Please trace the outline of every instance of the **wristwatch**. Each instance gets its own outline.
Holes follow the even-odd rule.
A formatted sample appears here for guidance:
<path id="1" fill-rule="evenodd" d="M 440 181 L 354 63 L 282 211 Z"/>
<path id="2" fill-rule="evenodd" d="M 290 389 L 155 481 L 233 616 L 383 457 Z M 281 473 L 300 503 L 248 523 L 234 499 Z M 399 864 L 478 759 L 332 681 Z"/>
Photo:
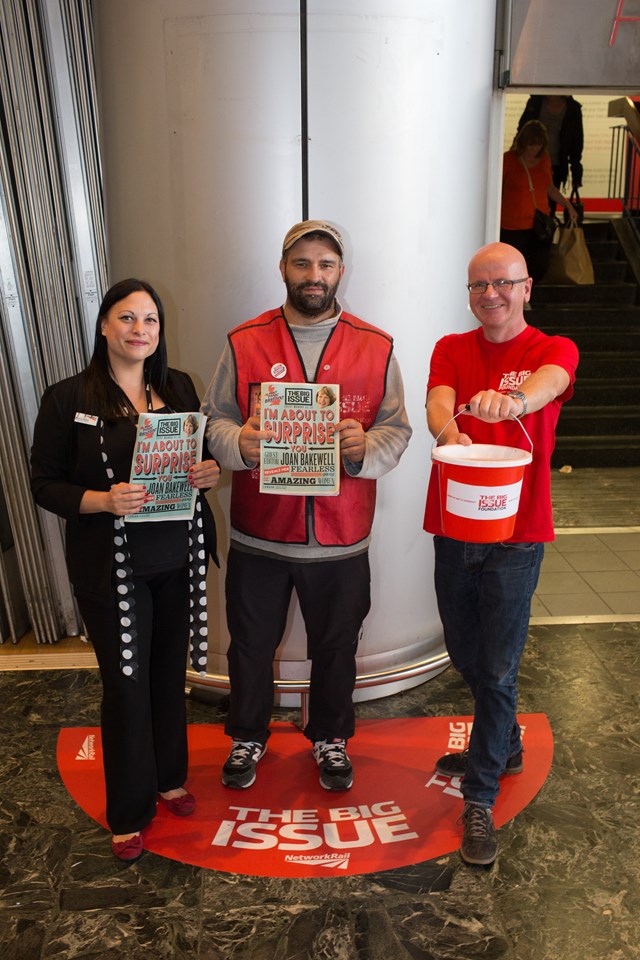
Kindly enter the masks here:
<path id="1" fill-rule="evenodd" d="M 527 414 L 527 400 L 526 395 L 521 391 L 507 391 L 507 395 L 513 398 L 518 399 L 522 402 L 523 406 L 522 412 L 518 415 L 518 419 L 522 417 Z"/>

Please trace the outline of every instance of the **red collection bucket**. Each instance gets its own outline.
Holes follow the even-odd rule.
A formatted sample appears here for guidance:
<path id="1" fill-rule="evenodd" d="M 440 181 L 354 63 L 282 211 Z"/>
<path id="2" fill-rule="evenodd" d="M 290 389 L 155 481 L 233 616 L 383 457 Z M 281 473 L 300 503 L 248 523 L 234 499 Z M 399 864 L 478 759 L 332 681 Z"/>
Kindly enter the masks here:
<path id="1" fill-rule="evenodd" d="M 509 540 L 513 535 L 525 468 L 532 461 L 532 452 L 518 448 L 486 444 L 449 444 L 432 448 L 432 460 L 435 464 L 438 474 L 442 529 L 445 536 L 462 541 L 480 543 L 491 543 Z M 518 420 L 527 438 L 531 442 L 526 430 Z"/>

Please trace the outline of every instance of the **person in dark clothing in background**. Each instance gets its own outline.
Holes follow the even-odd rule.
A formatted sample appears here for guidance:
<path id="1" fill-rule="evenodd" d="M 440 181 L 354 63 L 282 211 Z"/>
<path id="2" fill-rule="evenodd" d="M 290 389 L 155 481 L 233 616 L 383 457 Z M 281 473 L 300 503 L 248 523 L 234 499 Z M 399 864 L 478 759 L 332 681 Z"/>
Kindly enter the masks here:
<path id="1" fill-rule="evenodd" d="M 551 159 L 553 184 L 560 189 L 567 181 L 570 170 L 572 190 L 577 190 L 582 186 L 583 170 L 581 161 L 584 141 L 582 114 L 582 105 L 571 96 L 543 95 L 532 95 L 528 100 L 518 124 L 518 133 L 529 120 L 539 120 L 546 128 L 549 141 L 549 151 Z M 555 212 L 555 202 L 550 201 L 551 213 Z"/>

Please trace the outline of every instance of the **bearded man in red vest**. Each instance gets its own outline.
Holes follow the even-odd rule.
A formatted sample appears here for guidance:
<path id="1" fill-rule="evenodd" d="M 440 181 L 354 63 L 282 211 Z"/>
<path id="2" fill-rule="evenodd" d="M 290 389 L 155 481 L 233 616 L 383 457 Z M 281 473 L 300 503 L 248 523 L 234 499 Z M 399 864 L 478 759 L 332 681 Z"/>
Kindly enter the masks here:
<path id="1" fill-rule="evenodd" d="M 369 541 L 375 506 L 376 480 L 396 466 L 412 435 L 404 404 L 403 383 L 389 334 L 343 311 L 335 295 L 344 272 L 344 243 L 336 227 L 325 221 L 309 220 L 293 225 L 284 239 L 280 269 L 287 293 L 284 306 L 272 309 L 232 330 L 201 408 L 208 419 L 207 439 L 210 451 L 223 468 L 233 470 L 230 544 L 226 582 L 227 619 L 231 640 L 228 657 L 231 692 L 226 732 L 234 742 L 221 774 L 224 786 L 244 789 L 255 783 L 257 763 L 266 751 L 273 700 L 273 658 L 283 635 L 292 591 L 296 590 L 307 634 L 307 654 L 311 661 L 309 721 L 304 730 L 319 768 L 321 785 L 328 790 L 347 790 L 353 784 L 353 770 L 346 748 L 356 726 L 352 697 L 356 674 L 356 652 L 362 624 L 370 606 Z M 268 438 L 254 407 L 260 383 L 275 381 L 339 385 L 341 414 L 336 426 L 340 448 L 340 487 L 338 496 L 279 495 L 259 492 L 260 441 Z"/>

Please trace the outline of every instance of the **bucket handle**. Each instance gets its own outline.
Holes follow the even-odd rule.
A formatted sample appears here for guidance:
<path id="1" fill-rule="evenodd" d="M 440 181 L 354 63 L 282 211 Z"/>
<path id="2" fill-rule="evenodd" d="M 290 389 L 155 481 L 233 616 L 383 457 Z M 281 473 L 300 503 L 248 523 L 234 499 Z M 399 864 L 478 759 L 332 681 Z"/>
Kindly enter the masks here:
<path id="1" fill-rule="evenodd" d="M 449 425 L 461 415 L 469 411 L 470 409 L 470 405 L 466 404 L 464 409 L 459 411 L 459 412 L 450 418 L 436 437 L 433 442 L 432 449 L 433 451 L 437 446 L 437 442 Z M 533 443 L 526 429 L 519 418 L 512 414 L 511 418 L 517 422 L 521 428 L 531 447 L 531 454 L 533 454 Z"/>

